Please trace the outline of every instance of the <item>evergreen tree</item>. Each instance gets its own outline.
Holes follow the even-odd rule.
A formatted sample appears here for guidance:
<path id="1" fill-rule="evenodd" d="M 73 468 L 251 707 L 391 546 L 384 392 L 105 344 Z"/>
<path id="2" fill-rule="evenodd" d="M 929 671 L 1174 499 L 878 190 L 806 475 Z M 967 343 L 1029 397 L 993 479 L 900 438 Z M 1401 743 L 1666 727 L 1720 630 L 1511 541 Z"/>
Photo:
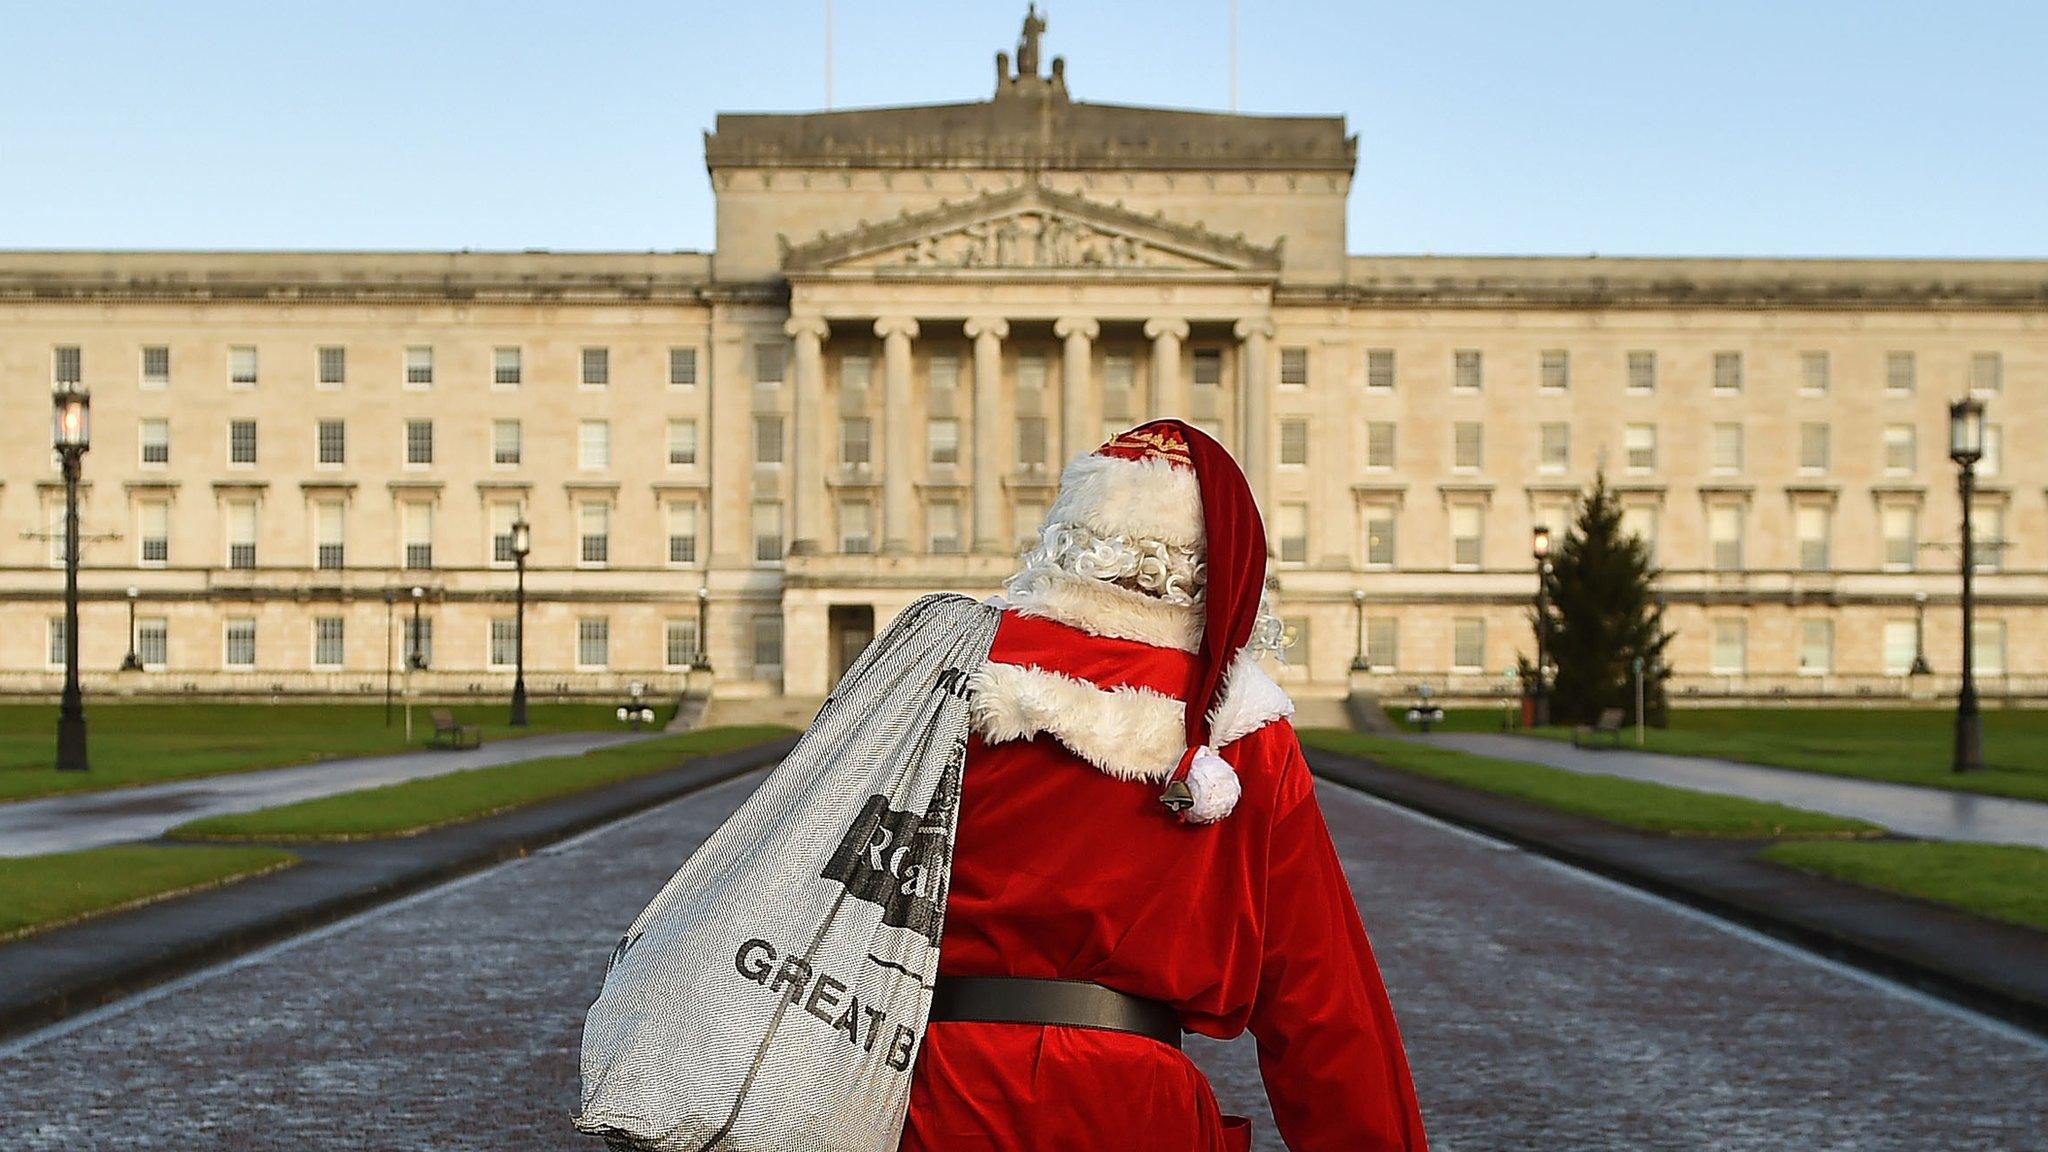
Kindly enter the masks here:
<path id="1" fill-rule="evenodd" d="M 1632 661 L 1643 659 L 1645 721 L 1663 727 L 1666 711 L 1665 683 L 1670 673 L 1664 652 L 1673 635 L 1663 628 L 1663 610 L 1655 598 L 1654 585 L 1660 573 L 1652 563 L 1644 540 L 1623 530 L 1620 501 L 1606 485 L 1604 471 L 1596 475 L 1594 486 L 1560 545 L 1553 548 L 1547 583 L 1548 612 L 1536 625 L 1542 630 L 1547 657 L 1555 668 L 1549 715 L 1553 724 L 1591 724 L 1605 708 L 1621 708 L 1631 725 L 1635 720 L 1635 688 Z"/>

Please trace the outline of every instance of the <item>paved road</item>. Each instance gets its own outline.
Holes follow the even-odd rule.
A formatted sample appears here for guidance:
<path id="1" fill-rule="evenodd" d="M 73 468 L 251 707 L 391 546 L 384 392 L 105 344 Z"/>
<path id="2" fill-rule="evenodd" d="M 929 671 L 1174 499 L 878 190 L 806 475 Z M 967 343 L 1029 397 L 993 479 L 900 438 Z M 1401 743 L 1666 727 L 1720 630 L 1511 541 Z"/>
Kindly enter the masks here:
<path id="1" fill-rule="evenodd" d="M 97 792 L 69 794 L 0 804 L 0 858 L 77 850 L 158 837 L 171 827 L 202 817 L 246 811 L 461 770 L 560 755 L 579 754 L 590 749 L 652 737 L 658 732 L 597 731 L 556 733 L 492 741 L 476 749 L 417 751 L 384 756 L 333 760 L 291 767 L 220 775 Z"/>
<path id="2" fill-rule="evenodd" d="M 1990 842 L 2048 848 L 2048 803 L 1888 783 L 1698 757 L 1667 755 L 1634 750 L 1580 749 L 1561 741 L 1537 737 L 1483 733 L 1437 733 L 1406 738 L 1499 758 L 1521 760 L 1584 773 L 1619 776 L 1711 792 L 1773 801 L 1804 809 L 1872 821 L 1900 832 L 1929 839 Z"/>
<path id="3" fill-rule="evenodd" d="M 1325 785 L 1322 795 L 1404 1023 L 1437 1152 L 1649 1149 L 2035 1152 L 2048 1147 L 2048 1045 L 1530 856 Z M 452 886 L 387 908 L 0 1049 L 0 1149 L 433 1149 L 443 1150 L 595 1149 L 569 1131 L 579 1024 L 616 933 L 680 860 L 753 786 L 751 776 Z M 1247 1041 L 1195 1047 L 1227 1107 L 1258 1119 L 1263 1149 L 1277 1149 Z"/>

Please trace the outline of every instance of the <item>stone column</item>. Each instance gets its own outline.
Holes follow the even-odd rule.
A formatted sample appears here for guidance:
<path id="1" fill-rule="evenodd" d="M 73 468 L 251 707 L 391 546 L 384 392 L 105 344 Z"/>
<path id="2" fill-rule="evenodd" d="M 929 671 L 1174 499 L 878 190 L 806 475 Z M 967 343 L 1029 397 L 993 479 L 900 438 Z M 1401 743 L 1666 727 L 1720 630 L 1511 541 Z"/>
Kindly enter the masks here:
<path id="1" fill-rule="evenodd" d="M 1007 425 L 998 417 L 1001 374 L 1001 341 L 1007 337 L 1009 326 L 1001 317 L 978 317 L 967 319 L 963 330 L 973 343 L 972 435 L 973 439 L 972 526 L 973 551 L 995 555 L 1004 552 L 1001 519 L 1001 482 L 1004 469 L 1003 433 Z"/>
<path id="2" fill-rule="evenodd" d="M 795 394 L 792 414 L 794 423 L 791 465 L 793 516 L 791 555 L 819 552 L 826 528 L 826 496 L 827 440 L 823 433 L 831 418 L 824 397 L 822 346 L 830 327 L 819 315 L 794 316 L 785 323 L 785 332 L 794 340 Z"/>
<path id="3" fill-rule="evenodd" d="M 1260 317 L 1238 320 L 1232 332 L 1240 342 L 1242 402 L 1239 409 L 1242 423 L 1240 461 L 1260 508 L 1267 508 L 1270 487 L 1271 455 L 1270 448 L 1273 431 L 1270 372 L 1271 346 L 1274 326 L 1269 318 Z"/>
<path id="4" fill-rule="evenodd" d="M 912 481 L 922 470 L 916 454 L 919 441 L 915 428 L 911 374 L 911 341 L 919 332 L 918 320 L 908 317 L 882 317 L 875 322 L 874 331 L 884 342 L 885 432 L 882 461 L 884 484 L 883 552 L 896 554 L 909 553 L 914 535 L 912 529 Z"/>
<path id="5" fill-rule="evenodd" d="M 1092 450 L 1098 443 L 1101 422 L 1092 381 L 1092 341 L 1099 336 L 1099 322 L 1092 317 L 1066 317 L 1055 321 L 1054 332 L 1063 342 L 1062 391 L 1062 432 L 1059 452 L 1051 462 L 1057 468 L 1076 455 Z"/>
<path id="6" fill-rule="evenodd" d="M 1144 335 L 1153 342 L 1152 369 L 1153 393 L 1149 415 L 1185 418 L 1187 414 L 1187 400 L 1181 372 L 1181 347 L 1189 332 L 1189 323 L 1179 318 L 1161 317 L 1147 321 L 1143 329 Z"/>

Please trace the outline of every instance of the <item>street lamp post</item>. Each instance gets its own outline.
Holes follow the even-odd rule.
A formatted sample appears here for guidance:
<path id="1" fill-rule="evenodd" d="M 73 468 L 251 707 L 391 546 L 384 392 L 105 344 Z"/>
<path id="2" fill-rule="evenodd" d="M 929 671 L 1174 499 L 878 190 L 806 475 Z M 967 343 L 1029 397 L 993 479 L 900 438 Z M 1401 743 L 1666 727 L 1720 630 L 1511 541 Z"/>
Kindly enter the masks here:
<path id="1" fill-rule="evenodd" d="M 390 727 L 393 717 L 393 633 L 396 593 L 394 589 L 387 587 L 384 591 L 383 598 L 387 608 L 387 617 L 385 633 L 386 642 L 384 707 L 385 715 L 385 727 Z"/>
<path id="2" fill-rule="evenodd" d="M 1952 769 L 1958 774 L 1982 768 L 1980 714 L 1974 675 L 1973 628 L 1974 600 L 1974 546 L 1972 520 L 1976 465 L 1983 455 L 1984 403 L 1972 396 L 1950 403 L 1950 456 L 1959 468 L 1958 482 L 1961 507 L 1960 567 L 1961 583 L 1961 682 L 1957 701 Z"/>
<path id="3" fill-rule="evenodd" d="M 420 586 L 414 585 L 410 591 L 413 609 L 408 647 L 407 666 L 410 671 L 422 670 L 427 666 L 422 643 L 421 620 L 421 611 L 425 590 Z"/>
<path id="4" fill-rule="evenodd" d="M 136 612 L 139 595 L 139 588 L 132 585 L 126 589 L 127 615 L 128 649 L 120 668 L 121 672 L 140 671 L 143 666 L 138 650 Z"/>
<path id="5" fill-rule="evenodd" d="M 512 692 L 510 722 L 513 727 L 527 726 L 527 694 L 524 676 L 524 647 L 523 626 L 525 603 L 524 581 L 527 559 L 530 552 L 530 525 L 521 514 L 511 526 L 511 546 L 516 568 L 515 615 L 515 680 Z"/>
<path id="6" fill-rule="evenodd" d="M 79 619 L 78 574 L 80 535 L 78 492 L 83 457 L 90 447 L 89 394 L 85 388 L 72 383 L 53 392 L 53 446 L 59 455 L 65 490 L 66 506 L 63 539 L 65 574 L 65 674 L 58 725 L 56 768 L 61 771 L 85 771 L 89 769 L 86 732 L 79 675 Z"/>
<path id="7" fill-rule="evenodd" d="M 1363 615 L 1363 606 L 1367 595 L 1363 589 L 1354 589 L 1351 594 L 1354 607 L 1356 634 L 1356 644 L 1355 655 L 1350 668 L 1355 672 L 1369 671 L 1370 666 L 1366 654 Z"/>
<path id="8" fill-rule="evenodd" d="M 708 674 L 712 669 L 708 654 L 708 607 L 710 596 L 708 586 L 700 586 L 698 593 L 698 621 L 697 654 L 696 667 Z"/>
<path id="9" fill-rule="evenodd" d="M 1542 727 L 1550 723 L 1546 636 L 1547 630 L 1547 576 L 1549 572 L 1550 532 L 1548 526 L 1538 524 L 1532 531 L 1532 553 L 1535 563 L 1538 580 L 1536 599 L 1536 679 L 1532 703 L 1532 721 L 1535 726 Z"/>

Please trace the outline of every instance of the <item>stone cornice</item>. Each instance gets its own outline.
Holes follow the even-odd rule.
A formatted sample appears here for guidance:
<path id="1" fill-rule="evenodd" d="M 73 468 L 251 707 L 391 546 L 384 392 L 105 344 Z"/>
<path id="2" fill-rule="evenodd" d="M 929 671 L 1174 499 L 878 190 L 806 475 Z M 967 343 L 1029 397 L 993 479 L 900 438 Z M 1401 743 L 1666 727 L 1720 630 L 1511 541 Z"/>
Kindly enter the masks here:
<path id="1" fill-rule="evenodd" d="M 301 304 L 342 302 L 508 304 L 703 303 L 708 300 L 710 257 L 705 253 L 551 252 L 73 251 L 0 251 L 0 303 L 88 300 L 182 301 Z"/>

